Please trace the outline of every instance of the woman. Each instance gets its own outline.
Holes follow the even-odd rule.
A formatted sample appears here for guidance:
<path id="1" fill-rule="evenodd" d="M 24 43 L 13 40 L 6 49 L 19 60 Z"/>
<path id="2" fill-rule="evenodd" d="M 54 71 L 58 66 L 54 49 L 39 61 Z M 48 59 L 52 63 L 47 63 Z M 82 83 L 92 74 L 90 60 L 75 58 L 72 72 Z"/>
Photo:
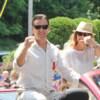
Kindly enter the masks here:
<path id="1" fill-rule="evenodd" d="M 100 56 L 100 45 L 95 41 L 94 36 L 95 34 L 93 32 L 93 27 L 91 23 L 84 22 L 82 21 L 74 31 L 70 38 L 68 43 L 64 45 L 64 49 L 62 55 L 63 53 L 63 59 L 65 67 L 72 69 L 74 69 L 75 73 L 76 72 L 74 75 L 72 72 L 72 78 L 73 76 L 74 78 L 77 72 L 78 76 L 84 74 L 84 73 L 89 71 L 93 69 L 92 68 L 95 66 L 93 64 L 97 56 Z M 79 77 L 78 78 L 79 80 Z"/>

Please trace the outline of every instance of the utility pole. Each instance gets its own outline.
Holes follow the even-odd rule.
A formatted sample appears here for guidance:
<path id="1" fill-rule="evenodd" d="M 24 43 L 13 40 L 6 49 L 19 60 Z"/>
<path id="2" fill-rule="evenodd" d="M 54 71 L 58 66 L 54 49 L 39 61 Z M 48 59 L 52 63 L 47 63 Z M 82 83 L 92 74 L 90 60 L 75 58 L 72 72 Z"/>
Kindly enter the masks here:
<path id="1" fill-rule="evenodd" d="M 28 36 L 31 36 L 32 34 L 32 22 L 33 10 L 33 0 L 28 0 Z"/>

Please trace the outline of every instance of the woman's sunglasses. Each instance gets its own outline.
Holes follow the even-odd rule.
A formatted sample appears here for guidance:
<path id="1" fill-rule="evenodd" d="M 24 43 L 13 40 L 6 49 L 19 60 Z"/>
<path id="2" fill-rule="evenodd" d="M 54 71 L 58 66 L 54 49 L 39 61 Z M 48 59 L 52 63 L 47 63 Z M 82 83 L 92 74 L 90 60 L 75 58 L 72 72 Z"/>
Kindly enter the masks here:
<path id="1" fill-rule="evenodd" d="M 75 33 L 79 36 L 84 36 L 84 37 L 88 36 L 92 36 L 92 34 L 90 33 L 85 33 L 81 32 L 77 32 Z"/>
<path id="2" fill-rule="evenodd" d="M 34 25 L 32 26 L 36 29 L 42 29 L 40 28 L 44 29 L 47 29 L 48 27 L 48 25 Z"/>

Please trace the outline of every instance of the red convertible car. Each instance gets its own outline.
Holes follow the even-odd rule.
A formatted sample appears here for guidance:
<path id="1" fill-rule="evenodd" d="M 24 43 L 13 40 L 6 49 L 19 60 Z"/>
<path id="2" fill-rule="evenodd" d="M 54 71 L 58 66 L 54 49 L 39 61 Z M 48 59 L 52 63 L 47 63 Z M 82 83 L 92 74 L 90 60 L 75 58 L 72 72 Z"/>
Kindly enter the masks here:
<path id="1" fill-rule="evenodd" d="M 91 97 L 91 100 L 100 100 L 100 69 L 95 69 L 97 70 L 93 70 L 84 74 L 80 79 L 80 84 L 81 82 L 83 86 L 88 89 L 89 92 Z"/>

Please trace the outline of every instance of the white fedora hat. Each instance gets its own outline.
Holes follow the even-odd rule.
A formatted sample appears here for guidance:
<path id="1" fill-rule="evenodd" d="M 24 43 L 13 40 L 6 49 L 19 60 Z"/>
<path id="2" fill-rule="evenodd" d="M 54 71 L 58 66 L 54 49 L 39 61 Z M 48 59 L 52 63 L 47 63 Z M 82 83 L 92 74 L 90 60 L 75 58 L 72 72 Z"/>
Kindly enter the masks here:
<path id="1" fill-rule="evenodd" d="M 73 30 L 76 32 L 76 31 L 85 33 L 89 33 L 95 35 L 93 32 L 93 27 L 91 23 L 85 22 L 81 21 L 83 22 L 80 22 L 76 29 L 77 30 Z"/>

